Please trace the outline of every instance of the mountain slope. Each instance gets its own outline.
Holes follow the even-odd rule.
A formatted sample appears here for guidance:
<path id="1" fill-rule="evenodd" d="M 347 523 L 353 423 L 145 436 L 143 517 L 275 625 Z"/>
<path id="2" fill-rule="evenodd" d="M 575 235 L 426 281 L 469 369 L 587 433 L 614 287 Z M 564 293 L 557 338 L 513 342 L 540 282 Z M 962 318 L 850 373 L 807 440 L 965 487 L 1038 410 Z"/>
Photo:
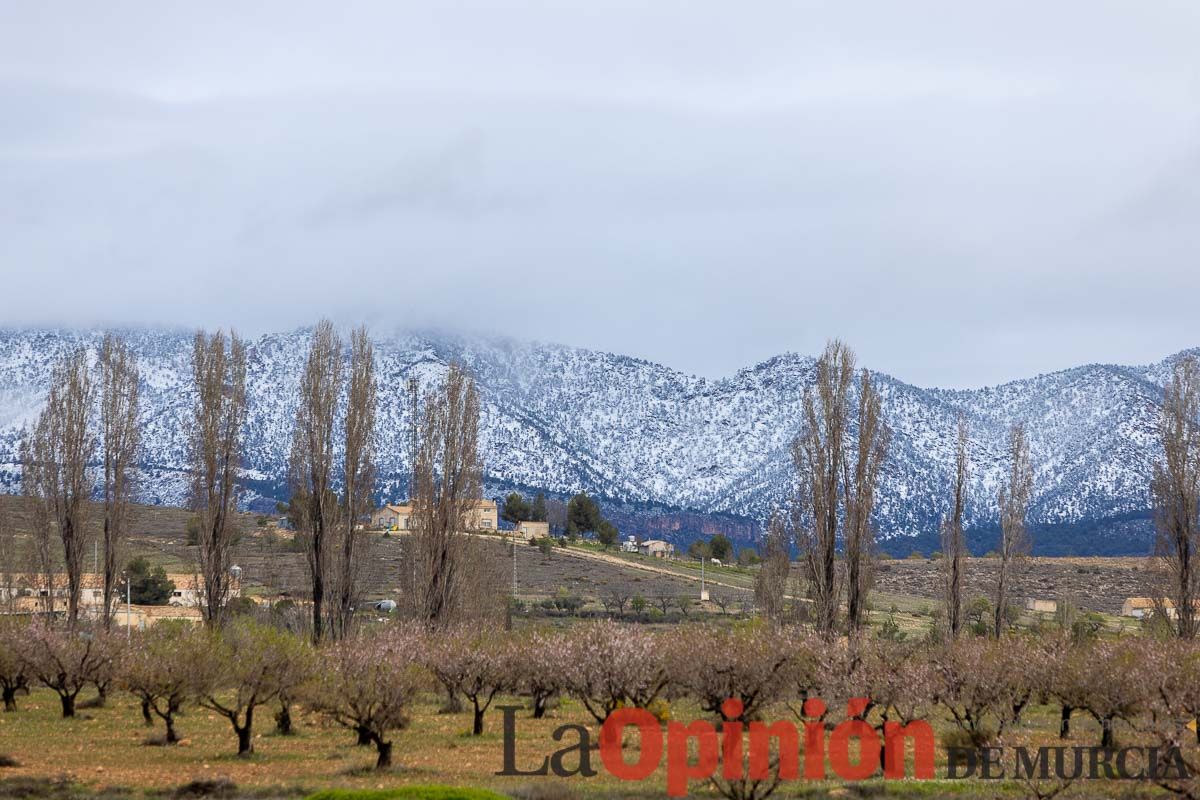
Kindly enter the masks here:
<path id="1" fill-rule="evenodd" d="M 789 445 L 797 431 L 803 392 L 813 379 L 814 359 L 784 354 L 719 380 L 696 378 L 653 363 L 612 354 L 553 345 L 434 334 L 398 333 L 377 338 L 381 492 L 389 498 L 403 495 L 408 470 L 406 438 L 410 417 L 405 382 L 413 374 L 426 386 L 439 379 L 452 359 L 465 364 L 477 378 L 482 398 L 482 444 L 491 492 L 517 485 L 561 494 L 584 489 L 620 504 L 764 519 L 786 494 L 792 479 Z M 1013 421 L 1026 421 L 1037 481 L 1031 517 L 1044 544 L 1060 531 L 1085 532 L 1081 549 L 1144 551 L 1148 530 L 1148 477 L 1157 453 L 1156 430 L 1163 385 L 1175 356 L 1146 367 L 1090 365 L 979 390 L 931 391 L 879 374 L 885 415 L 895 434 L 880 493 L 878 524 L 881 537 L 901 543 L 914 536 L 928 542 L 946 508 L 957 416 L 965 413 L 971 429 L 972 485 L 967 524 L 982 532 L 995 525 L 996 493 L 1005 472 L 1005 435 Z M 186 422 L 191 409 L 190 332 L 139 330 L 126 332 L 139 356 L 143 379 L 143 500 L 180 505 L 185 499 Z M 308 343 L 307 331 L 265 335 L 251 343 L 246 464 L 248 481 L 257 498 L 281 497 L 297 386 Z M 0 483 L 15 491 L 19 433 L 40 407 L 54 363 L 73 346 L 98 344 L 98 332 L 54 330 L 0 330 Z"/>

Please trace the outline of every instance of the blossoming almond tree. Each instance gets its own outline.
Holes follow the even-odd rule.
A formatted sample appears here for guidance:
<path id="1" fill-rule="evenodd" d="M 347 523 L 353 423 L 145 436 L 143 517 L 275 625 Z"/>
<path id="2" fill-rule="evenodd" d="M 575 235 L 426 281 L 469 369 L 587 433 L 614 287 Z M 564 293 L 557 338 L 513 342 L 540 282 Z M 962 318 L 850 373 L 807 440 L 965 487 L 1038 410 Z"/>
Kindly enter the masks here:
<path id="1" fill-rule="evenodd" d="M 24 629 L 17 648 L 30 676 L 59 695 L 63 718 L 74 717 L 78 694 L 111 666 L 114 653 L 110 639 L 101 633 L 91 633 L 53 628 L 42 624 L 33 624 Z"/>
<path id="2" fill-rule="evenodd" d="M 195 663 L 194 678 L 200 705 L 226 718 L 233 728 L 238 740 L 238 756 L 249 756 L 253 751 L 253 725 L 255 713 L 259 706 L 271 703 L 283 692 L 293 691 L 311 678 L 312 651 L 305 643 L 292 634 L 257 624 L 237 622 L 210 636 L 208 658 Z"/>
<path id="3" fill-rule="evenodd" d="M 544 718 L 550 700 L 563 689 L 567 667 L 564 657 L 566 649 L 566 635 L 560 632 L 536 631 L 515 643 L 512 655 L 513 683 L 515 690 L 530 696 L 533 719 Z"/>
<path id="4" fill-rule="evenodd" d="M 426 638 L 424 650 L 426 665 L 450 694 L 460 694 L 471 700 L 473 711 L 472 735 L 482 735 L 484 727 L 484 715 L 498 693 L 515 687 L 514 648 L 510 640 L 496 635 L 475 635 L 464 629 L 433 633 Z"/>
<path id="5" fill-rule="evenodd" d="M 724 721 L 748 721 L 757 718 L 762 708 L 782 697 L 789 687 L 787 666 L 794 651 L 784 637 L 766 635 L 760 631 L 714 629 L 709 627 L 687 626 L 664 637 L 669 683 L 673 695 L 694 697 L 705 711 L 722 717 Z M 726 719 L 722 705 L 731 697 L 741 702 L 741 712 L 736 718 Z"/>
<path id="6" fill-rule="evenodd" d="M 343 640 L 321 651 L 322 667 L 307 693 L 311 705 L 341 725 L 354 731 L 374 745 L 377 752 L 376 769 L 385 769 L 392 766 L 393 743 L 389 737 L 392 732 L 406 728 L 409 721 L 408 712 L 415 695 L 429 680 L 420 664 L 422 641 L 419 635 L 393 630 L 374 635 L 360 634 Z"/>
<path id="7" fill-rule="evenodd" d="M 603 724 L 614 711 L 623 706 L 646 708 L 658 698 L 666 687 L 668 679 L 662 647 L 656 636 L 638 627 L 604 621 L 578 625 L 567 635 L 565 661 L 568 666 L 565 678 L 567 691 L 581 703 L 597 722 Z"/>
<path id="8" fill-rule="evenodd" d="M 1053 692 L 1066 705 L 1086 711 L 1093 716 L 1102 728 L 1101 747 L 1112 748 L 1114 743 L 1114 725 L 1117 720 L 1134 721 L 1139 714 L 1149 706 L 1148 683 L 1144 681 L 1131 681 L 1130 676 L 1139 674 L 1142 661 L 1158 647 L 1136 637 L 1125 637 L 1117 640 L 1091 642 L 1078 645 L 1072 649 L 1057 671 L 1053 685 Z"/>
<path id="9" fill-rule="evenodd" d="M 150 711 L 165 723 L 165 744 L 177 744 L 179 738 L 175 725 L 175 718 L 194 691 L 195 663 L 208 657 L 207 646 L 209 637 L 197 631 L 160 626 L 148 631 L 133 642 L 120 662 L 120 684 L 140 700 L 144 711 Z"/>
<path id="10" fill-rule="evenodd" d="M 0 627 L 0 691 L 2 695 L 4 712 L 17 711 L 16 694 L 28 687 L 28 668 L 19 651 L 20 642 L 19 629 L 9 623 Z"/>

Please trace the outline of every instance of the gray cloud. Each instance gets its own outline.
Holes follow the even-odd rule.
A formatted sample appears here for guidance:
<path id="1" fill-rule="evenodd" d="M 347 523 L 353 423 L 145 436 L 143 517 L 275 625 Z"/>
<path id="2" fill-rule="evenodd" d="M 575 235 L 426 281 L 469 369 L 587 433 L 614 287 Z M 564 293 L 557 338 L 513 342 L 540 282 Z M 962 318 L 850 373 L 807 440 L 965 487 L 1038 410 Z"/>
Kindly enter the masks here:
<path id="1" fill-rule="evenodd" d="M 785 349 L 814 353 L 830 335 L 849 339 L 865 363 L 921 384 L 975 386 L 1088 361 L 1144 362 L 1198 343 L 1190 301 L 1200 289 L 1200 102 L 1200 17 L 1194 5 L 1081 2 L 1060 3 L 755 4 L 752 10 L 719 3 L 360 3 L 332 13 L 325 4 L 102 4 L 55 11 L 40 3 L 0 11 L 0 315 L 6 323 L 154 323 L 237 326 L 251 332 L 309 323 L 320 314 L 390 326 L 458 327 L 602 348 L 651 358 L 688 371 L 718 376 Z"/>

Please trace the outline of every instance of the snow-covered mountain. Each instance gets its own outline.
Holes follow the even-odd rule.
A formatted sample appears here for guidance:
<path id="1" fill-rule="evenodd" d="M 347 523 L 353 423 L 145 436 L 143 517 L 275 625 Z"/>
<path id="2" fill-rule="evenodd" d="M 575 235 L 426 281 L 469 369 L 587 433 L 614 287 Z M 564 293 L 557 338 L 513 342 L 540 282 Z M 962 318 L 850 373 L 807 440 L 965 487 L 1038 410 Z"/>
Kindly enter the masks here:
<path id="1" fill-rule="evenodd" d="M 405 384 L 411 374 L 427 385 L 441 376 L 452 359 L 465 364 L 476 377 L 482 396 L 482 438 L 490 492 L 518 486 L 562 494 L 584 489 L 609 500 L 615 508 L 735 515 L 761 521 L 783 498 L 792 479 L 789 445 L 797 431 L 803 392 L 813 378 L 814 358 L 786 353 L 717 381 L 689 376 L 655 363 L 602 352 L 508 340 L 433 334 L 399 333 L 378 338 L 382 495 L 402 497 L 408 468 L 405 443 L 410 411 Z M 1028 426 L 1037 490 L 1031 513 L 1040 549 L 1106 552 L 1144 552 L 1148 538 L 1148 476 L 1157 454 L 1156 431 L 1163 384 L 1177 355 L 1145 367 L 1090 365 L 979 390 L 957 391 L 922 389 L 879 374 L 886 418 L 895 433 L 878 506 L 879 533 L 898 547 L 930 542 L 947 504 L 957 415 L 965 412 L 971 428 L 972 489 L 968 524 L 982 534 L 994 525 L 996 492 L 1005 470 L 1004 441 L 1009 425 L 1023 419 Z M 135 330 L 126 333 L 139 356 L 143 382 L 143 500 L 182 504 L 186 422 L 191 406 L 189 331 Z M 250 489 L 261 499 L 281 497 L 299 376 L 308 345 L 308 331 L 266 335 L 251 343 L 246 468 Z M 15 491 L 19 433 L 40 408 L 53 364 L 72 346 L 98 344 L 98 331 L 0 330 L 0 483 Z"/>

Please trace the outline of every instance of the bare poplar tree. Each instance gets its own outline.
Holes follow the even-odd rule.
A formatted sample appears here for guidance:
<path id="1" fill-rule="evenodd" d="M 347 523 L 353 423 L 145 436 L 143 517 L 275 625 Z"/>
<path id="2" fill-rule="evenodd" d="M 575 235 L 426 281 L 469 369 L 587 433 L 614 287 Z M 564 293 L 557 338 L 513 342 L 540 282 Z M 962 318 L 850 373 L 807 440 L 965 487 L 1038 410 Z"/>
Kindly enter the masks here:
<path id="1" fill-rule="evenodd" d="M 765 537 L 763 559 L 755 579 L 754 588 L 755 601 L 764 617 L 773 622 L 780 622 L 785 612 L 785 596 L 790 570 L 790 534 L 781 514 L 775 514 L 770 519 Z"/>
<path id="2" fill-rule="evenodd" d="M 358 598 L 358 556 L 356 551 L 359 521 L 371 509 L 375 479 L 375 423 L 377 407 L 377 387 L 375 382 L 373 346 L 364 326 L 352 334 L 350 368 L 346 415 L 343 478 L 343 520 L 340 530 L 341 541 L 336 553 L 334 635 L 340 638 L 349 634 L 354 607 Z"/>
<path id="3" fill-rule="evenodd" d="M 58 560 L 54 545 L 54 526 L 51 505 L 49 499 L 49 465 L 40 461 L 37 454 L 49 451 L 48 430 L 45 419 L 39 418 L 34 427 L 24 431 L 20 446 L 20 458 L 22 466 L 22 494 L 28 501 L 34 559 L 40 580 L 40 587 L 47 591 L 42 597 L 42 611 L 49 617 L 53 612 L 54 590 L 57 577 Z"/>
<path id="4" fill-rule="evenodd" d="M 959 413 L 957 429 L 957 446 L 953 494 L 950 513 L 942 522 L 941 538 L 944 599 L 948 632 L 951 639 L 957 638 L 962 627 L 962 586 L 964 575 L 964 558 L 966 550 L 963 532 L 963 518 L 965 510 L 968 457 L 968 431 L 965 416 Z"/>
<path id="5" fill-rule="evenodd" d="M 238 497 L 238 479 L 247 406 L 246 387 L 246 344 L 233 332 L 227 341 L 221 331 L 209 336 L 201 331 L 196 334 L 193 351 L 193 375 L 196 392 L 191 449 L 192 506 L 199 516 L 198 559 L 203 582 L 202 608 L 207 625 L 214 626 L 222 622 L 231 585 L 230 556 L 236 532 L 234 516 Z"/>
<path id="6" fill-rule="evenodd" d="M 424 399 L 424 411 L 415 467 L 416 489 L 413 501 L 416 584 L 413 588 L 418 614 L 428 625 L 441 626 L 451 623 L 462 614 L 468 603 L 471 556 L 467 533 L 469 517 L 482 493 L 482 469 L 478 447 L 479 402 L 473 379 L 457 364 L 451 364 L 442 386 L 429 389 Z"/>
<path id="7" fill-rule="evenodd" d="M 103 464 L 103 523 L 102 530 L 104 554 L 103 579 L 103 623 L 106 631 L 111 629 L 113 602 L 118 588 L 121 552 L 126 532 L 128 512 L 132 497 L 132 473 L 139 445 L 138 410 L 139 377 L 136 358 L 126 342 L 113 334 L 105 334 L 99 353 L 100 385 L 100 435 Z"/>
<path id="8" fill-rule="evenodd" d="M 836 627 L 840 596 L 836 559 L 836 546 L 839 527 L 840 496 L 845 440 L 849 415 L 848 404 L 854 369 L 854 355 L 844 343 L 834 340 L 829 343 L 817 363 L 815 386 L 805 392 L 803 428 L 791 448 L 800 483 L 797 510 L 797 537 L 807 570 L 816 628 L 824 634 L 831 634 Z"/>
<path id="9" fill-rule="evenodd" d="M 1023 424 L 1019 423 L 1011 428 L 1009 438 L 1010 475 L 1006 485 L 1001 487 L 999 495 L 1000 527 L 999 562 L 995 599 L 993 635 L 997 639 L 1002 635 L 1008 600 L 1009 584 L 1016 561 L 1029 550 L 1029 540 L 1025 525 L 1028 506 L 1031 498 L 1033 477 L 1028 445 Z"/>
<path id="10" fill-rule="evenodd" d="M 849 629 L 853 633 L 862 629 L 874 546 L 874 531 L 871 520 L 874 509 L 880 472 L 890 444 L 891 431 L 883 420 L 881 398 L 865 367 L 861 371 L 857 438 L 853 464 L 848 457 L 843 461 L 844 533 L 847 574 L 847 612 Z"/>
<path id="11" fill-rule="evenodd" d="M 315 327 L 305 368 L 300 384 L 300 399 L 297 412 L 290 463 L 291 505 L 299 521 L 297 535 L 303 540 L 311 583 L 313 639 L 318 642 L 323 637 L 326 610 L 325 603 L 329 551 L 339 513 L 337 497 L 333 487 L 334 463 L 335 420 L 342 381 L 342 343 L 330 322 L 324 319 Z"/>
<path id="12" fill-rule="evenodd" d="M 1190 357 L 1177 362 L 1165 391 L 1160 426 L 1160 437 L 1164 457 L 1154 468 L 1151 484 L 1155 515 L 1157 556 L 1168 584 L 1157 596 L 1169 598 L 1174 604 L 1177 633 L 1181 638 L 1192 639 L 1197 633 L 1196 607 L 1200 577 L 1196 563 L 1200 532 L 1200 366 Z"/>
<path id="13" fill-rule="evenodd" d="M 30 451 L 36 495 L 42 500 L 48 520 L 57 528 L 61 542 L 67 581 L 67 624 L 73 630 L 78 620 L 84 554 L 87 541 L 87 526 L 92 484 L 89 466 L 95 451 L 95 440 L 89 425 L 92 410 L 93 392 L 87 350 L 81 347 L 70 353 L 54 371 L 46 404 L 37 421 Z"/>
<path id="14" fill-rule="evenodd" d="M 5 507 L 0 506 L 0 593 L 5 598 L 6 613 L 11 615 L 15 612 L 18 589 L 18 540 L 13 526 L 9 524 Z"/>

